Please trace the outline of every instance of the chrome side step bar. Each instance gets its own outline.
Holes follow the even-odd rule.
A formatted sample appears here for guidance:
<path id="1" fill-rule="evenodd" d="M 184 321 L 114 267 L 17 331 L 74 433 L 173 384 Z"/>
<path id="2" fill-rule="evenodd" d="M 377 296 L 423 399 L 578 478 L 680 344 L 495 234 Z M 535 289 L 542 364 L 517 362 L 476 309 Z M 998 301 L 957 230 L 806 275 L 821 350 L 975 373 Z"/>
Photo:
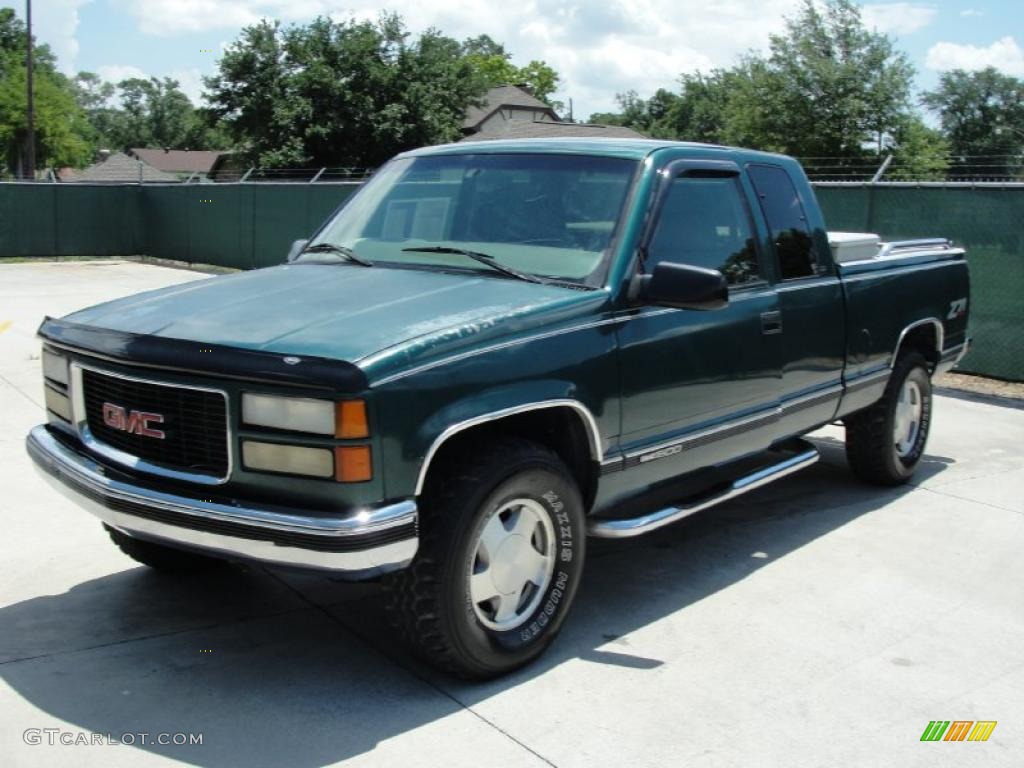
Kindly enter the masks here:
<path id="1" fill-rule="evenodd" d="M 588 522 L 588 535 L 599 538 L 627 538 L 644 534 L 675 522 L 695 513 L 735 498 L 807 467 L 817 462 L 820 456 L 816 448 L 805 441 L 801 441 L 802 452 L 782 461 L 735 480 L 727 489 L 685 505 L 668 507 L 639 517 L 624 519 L 593 519 Z"/>

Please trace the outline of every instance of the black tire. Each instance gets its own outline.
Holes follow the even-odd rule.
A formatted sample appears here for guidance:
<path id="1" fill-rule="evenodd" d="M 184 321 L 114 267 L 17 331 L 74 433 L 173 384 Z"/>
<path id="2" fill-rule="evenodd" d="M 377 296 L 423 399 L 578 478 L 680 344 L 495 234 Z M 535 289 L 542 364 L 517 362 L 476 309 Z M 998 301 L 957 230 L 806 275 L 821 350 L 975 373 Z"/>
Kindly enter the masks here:
<path id="1" fill-rule="evenodd" d="M 188 573 L 204 571 L 225 566 L 226 561 L 132 537 L 109 526 L 103 525 L 112 541 L 121 551 L 136 561 L 157 570 L 170 573 Z"/>
<path id="2" fill-rule="evenodd" d="M 932 393 L 927 361 L 919 352 L 909 352 L 897 360 L 882 398 L 871 406 L 845 418 L 846 436 L 846 453 L 851 470 L 861 480 L 874 485 L 893 486 L 905 483 L 909 480 L 924 454 L 931 421 Z M 899 398 L 904 385 L 908 380 L 917 385 L 922 407 L 916 437 L 903 455 L 898 451 L 894 435 Z"/>
<path id="3" fill-rule="evenodd" d="M 417 657 L 440 669 L 468 679 L 489 679 L 522 667 L 540 656 L 554 640 L 567 614 L 580 581 L 585 558 L 585 523 L 580 491 L 560 458 L 547 448 L 526 440 L 507 439 L 462 455 L 439 468 L 438 476 L 429 482 L 421 499 L 421 542 L 413 563 L 407 569 L 387 577 L 387 612 L 399 635 Z M 550 544 L 553 560 L 546 589 L 533 586 L 532 596 L 524 589 L 516 626 L 505 631 L 486 625 L 480 615 L 487 603 L 474 604 L 470 588 L 471 572 L 480 565 L 478 546 L 487 523 L 525 499 L 539 521 L 530 542 L 533 546 L 547 529 L 553 532 Z M 544 514 L 552 526 L 545 530 Z M 522 505 L 515 516 L 524 514 Z"/>

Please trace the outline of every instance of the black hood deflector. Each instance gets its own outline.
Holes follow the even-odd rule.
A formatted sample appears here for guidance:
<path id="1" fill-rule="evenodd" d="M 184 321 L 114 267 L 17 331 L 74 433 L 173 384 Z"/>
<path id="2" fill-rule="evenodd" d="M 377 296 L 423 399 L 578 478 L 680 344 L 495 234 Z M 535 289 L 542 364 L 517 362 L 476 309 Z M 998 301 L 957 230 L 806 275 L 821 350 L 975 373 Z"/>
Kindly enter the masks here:
<path id="1" fill-rule="evenodd" d="M 60 347 L 120 363 L 216 377 L 325 389 L 341 394 L 355 394 L 368 389 L 368 380 L 361 369 L 349 362 L 309 356 L 290 356 L 272 352 L 219 345 L 202 344 L 192 341 L 126 332 L 79 324 L 47 317 L 40 326 L 37 334 L 44 340 Z"/>

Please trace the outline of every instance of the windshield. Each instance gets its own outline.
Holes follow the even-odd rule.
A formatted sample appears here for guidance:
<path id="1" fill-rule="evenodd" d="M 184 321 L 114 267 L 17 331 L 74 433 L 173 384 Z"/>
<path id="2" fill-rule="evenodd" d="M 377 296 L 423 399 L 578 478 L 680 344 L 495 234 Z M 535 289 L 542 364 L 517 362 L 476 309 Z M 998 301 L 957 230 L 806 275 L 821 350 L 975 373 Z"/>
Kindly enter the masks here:
<path id="1" fill-rule="evenodd" d="M 636 160 L 582 155 L 536 154 L 479 154 L 434 155 L 399 159 L 388 164 L 318 234 L 310 245 L 329 243 L 350 249 L 358 256 L 377 265 L 394 264 L 471 269 L 503 276 L 481 263 L 444 249 L 474 251 L 521 273 L 581 283 L 600 266 L 613 234 L 637 164 Z M 408 250 L 435 247 L 433 253 Z M 316 258 L 301 256 L 298 261 Z"/>

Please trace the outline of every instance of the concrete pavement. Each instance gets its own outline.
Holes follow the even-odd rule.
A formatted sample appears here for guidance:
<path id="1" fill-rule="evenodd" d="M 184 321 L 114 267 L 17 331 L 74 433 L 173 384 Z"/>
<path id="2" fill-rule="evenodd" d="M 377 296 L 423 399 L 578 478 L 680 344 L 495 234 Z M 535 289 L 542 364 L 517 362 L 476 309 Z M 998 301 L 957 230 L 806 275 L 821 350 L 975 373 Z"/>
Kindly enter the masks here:
<path id="1" fill-rule="evenodd" d="M 41 318 L 133 292 L 206 277 L 197 273 L 125 262 L 0 265 L 0 634 L 0 765 L 142 766 L 181 763 L 212 768 L 367 766 L 983 766 L 1020 765 L 1024 735 L 1024 410 L 952 396 L 938 396 L 927 458 L 912 486 L 886 491 L 859 485 L 844 466 L 841 429 L 827 428 L 814 436 L 824 461 L 798 475 L 643 539 L 592 543 L 584 583 L 562 635 L 540 664 L 491 684 L 469 686 L 412 663 L 394 643 L 382 620 L 375 585 L 338 585 L 320 578 L 231 569 L 214 576 L 174 579 L 151 572 L 118 553 L 94 519 L 51 491 L 35 475 L 23 450 L 23 434 L 43 417 L 36 328 Z M 989 742 L 921 743 L 921 733 L 935 720 L 998 720 Z M 202 733 L 203 744 L 80 744 L 93 734 Z M 25 729 L 57 729 L 54 745 L 26 743 Z"/>

